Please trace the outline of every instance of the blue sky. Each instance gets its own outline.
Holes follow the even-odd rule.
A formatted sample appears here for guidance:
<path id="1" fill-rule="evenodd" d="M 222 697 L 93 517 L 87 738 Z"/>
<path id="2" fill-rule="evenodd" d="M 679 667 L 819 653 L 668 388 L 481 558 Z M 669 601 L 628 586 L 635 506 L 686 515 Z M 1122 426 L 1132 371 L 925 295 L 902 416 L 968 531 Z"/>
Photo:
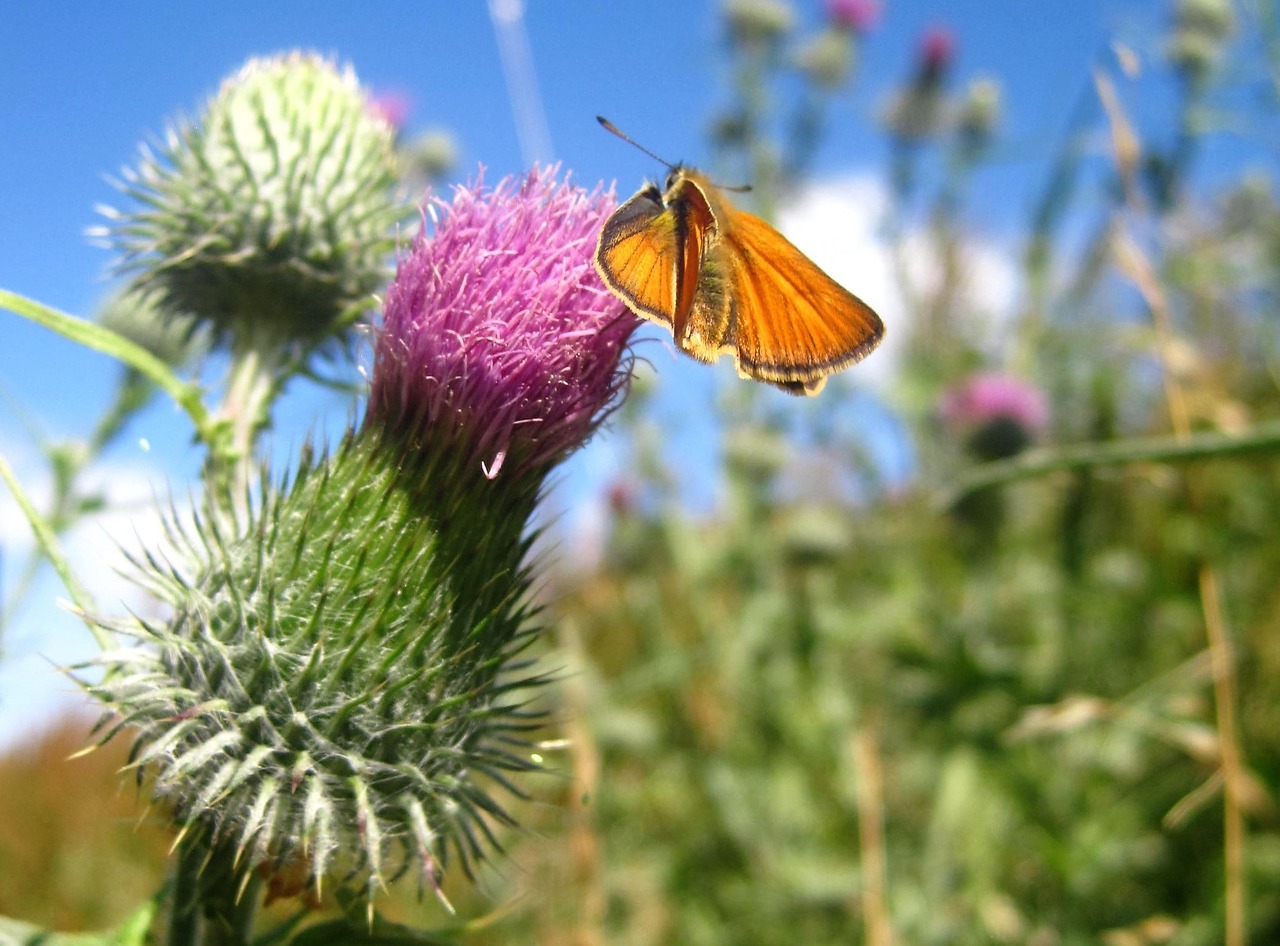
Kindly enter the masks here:
<path id="1" fill-rule="evenodd" d="M 353 64 L 366 86 L 409 94 L 414 106 L 407 130 L 445 127 L 459 142 L 461 178 L 485 163 L 491 179 L 522 170 L 523 160 L 488 6 L 479 0 L 361 3 L 322 0 L 197 4 L 128 0 L 116 3 L 18 0 L 7 5 L 0 51 L 0 286 L 76 314 L 89 315 L 107 290 L 108 252 L 89 245 L 83 231 L 97 222 L 94 205 L 119 202 L 106 177 L 133 161 L 140 141 L 163 130 L 169 116 L 195 112 L 223 77 L 251 56 L 300 47 L 328 53 Z M 1021 226 L 1071 107 L 1087 83 L 1090 66 L 1113 37 L 1153 56 L 1166 23 L 1164 4 L 1099 0 L 1041 3 L 1023 0 L 887 0 L 879 26 L 866 39 L 853 92 L 837 100 L 815 170 L 819 177 L 882 173 L 887 147 L 873 120 L 880 105 L 911 68 L 918 36 L 928 25 L 947 24 L 957 39 L 956 81 L 987 72 L 1002 81 L 1006 111 L 999 160 L 976 177 L 973 227 L 997 240 Z M 600 0 L 530 0 L 525 22 L 553 152 L 582 182 L 616 181 L 623 196 L 663 169 L 599 129 L 593 116 L 605 114 L 654 150 L 675 160 L 706 162 L 708 123 L 728 95 L 714 4 L 679 0 L 625 3 Z M 118 373 L 115 364 L 0 312 L 0 449 L 28 475 L 38 475 L 23 410 L 51 437 L 87 434 Z M 5 637 L 6 655 L 0 663 L 0 744 L 44 713 L 60 683 L 40 654 L 61 662 L 87 653 L 88 637 L 73 619 L 48 605 L 59 589 L 49 580 Z M 127 470 L 140 465 L 158 474 L 153 490 L 185 489 L 197 460 L 183 422 L 167 403 L 149 410 L 109 462 Z M 649 353 L 657 365 L 675 435 L 685 437 L 694 466 L 710 467 L 715 443 L 706 436 L 712 390 L 732 369 L 713 372 L 655 349 Z M 277 423 L 281 442 L 295 445 L 310 427 L 346 420 L 346 401 L 302 388 L 289 398 Z M 607 480 L 617 464 L 607 437 L 592 445 L 566 477 L 579 488 Z M 796 0 L 801 23 L 820 23 L 822 2 Z M 1140 104 L 1149 111 L 1167 104 L 1168 89 L 1157 86 Z M 0 522 L 0 537 L 14 537 L 21 528 Z M 3 583 L 12 581 L 12 548 L 8 548 Z"/>

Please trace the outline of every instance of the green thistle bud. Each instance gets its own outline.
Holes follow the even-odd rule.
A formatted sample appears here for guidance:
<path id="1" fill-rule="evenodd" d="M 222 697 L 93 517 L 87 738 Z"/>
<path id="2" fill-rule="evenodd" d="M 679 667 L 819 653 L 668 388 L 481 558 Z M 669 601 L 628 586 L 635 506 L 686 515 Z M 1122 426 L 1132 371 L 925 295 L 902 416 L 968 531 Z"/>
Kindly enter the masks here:
<path id="1" fill-rule="evenodd" d="M 794 11 L 786 0 L 726 0 L 722 12 L 730 40 L 741 44 L 767 46 L 777 43 L 792 29 L 794 21 Z"/>
<path id="2" fill-rule="evenodd" d="M 1218 62 L 1234 26 L 1234 16 L 1230 0 L 1182 0 L 1176 5 L 1174 26 L 1167 42 L 1167 54 L 1172 64 L 1193 81 L 1203 81 Z"/>
<path id="3" fill-rule="evenodd" d="M 426 185 L 443 177 L 456 167 L 458 159 L 458 147 L 454 136 L 444 129 L 435 129 L 426 132 L 410 141 L 402 150 L 402 162 L 405 168 L 405 176 L 412 181 L 421 181 Z"/>
<path id="4" fill-rule="evenodd" d="M 836 89 L 845 83 L 853 70 L 856 56 L 853 34 L 847 29 L 831 27 L 820 33 L 800 48 L 796 55 L 796 61 L 799 69 L 821 88 L 829 90 Z"/>
<path id="5" fill-rule="evenodd" d="M 295 53 L 251 61 L 226 81 L 195 122 L 172 126 L 158 154 L 146 149 L 136 169 L 126 171 L 122 190 L 138 204 L 135 210 L 105 212 L 112 222 L 102 231 L 121 254 L 121 265 L 172 312 L 191 313 L 213 328 L 216 341 L 262 350 L 299 341 L 308 347 L 343 330 L 343 315 L 385 281 L 399 210 L 391 198 L 396 169 L 393 128 L 375 116 L 353 72 L 314 55 Z"/>
<path id="6" fill-rule="evenodd" d="M 972 150 L 977 151 L 989 144 L 1000 121 L 1001 107 L 1001 87 L 997 81 L 989 77 L 979 77 L 970 82 L 964 94 L 958 117 L 958 131 L 966 145 Z"/>

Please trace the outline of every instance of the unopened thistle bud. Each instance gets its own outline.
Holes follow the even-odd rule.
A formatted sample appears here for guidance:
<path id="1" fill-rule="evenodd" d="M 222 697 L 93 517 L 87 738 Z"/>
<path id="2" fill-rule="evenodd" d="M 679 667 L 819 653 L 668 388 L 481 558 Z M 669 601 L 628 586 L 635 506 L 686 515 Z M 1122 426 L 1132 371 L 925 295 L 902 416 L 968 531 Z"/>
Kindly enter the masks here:
<path id="1" fill-rule="evenodd" d="M 1222 54 L 1234 26 L 1234 16 L 1230 0 L 1180 0 L 1175 9 L 1175 22 L 1167 43 L 1168 55 L 1173 65 L 1194 81 L 1202 81 L 1216 65 Z"/>
<path id="2" fill-rule="evenodd" d="M 973 152 L 981 151 L 991 142 L 1000 120 L 1001 106 L 1001 87 L 995 79 L 983 76 L 970 82 L 963 97 L 957 121 L 957 129 L 964 147 Z"/>
<path id="3" fill-rule="evenodd" d="M 296 53 L 252 60 L 226 82 L 195 121 L 172 126 L 158 154 L 146 149 L 137 168 L 126 171 L 122 189 L 137 205 L 124 211 L 104 210 L 111 222 L 101 231 L 122 255 L 122 265 L 171 312 L 190 313 L 212 328 L 215 340 L 266 349 L 296 342 L 312 345 L 344 329 L 340 317 L 384 283 L 400 210 L 393 199 L 396 165 L 393 128 L 375 114 L 353 72 L 317 56 Z"/>
<path id="4" fill-rule="evenodd" d="M 753 46 L 770 46 L 780 41 L 793 27 L 795 13 L 785 0 L 726 0 L 722 10 L 730 42 Z"/>
<path id="5" fill-rule="evenodd" d="M 820 88 L 831 90 L 842 86 L 853 71 L 856 55 L 853 33 L 847 29 L 836 27 L 829 27 L 816 35 L 799 49 L 796 55 L 797 66 Z"/>
<path id="6" fill-rule="evenodd" d="M 535 768 L 525 739 L 542 721 L 527 700 L 544 678 L 520 655 L 536 631 L 530 606 L 529 521 L 550 469 L 587 439 L 622 397 L 630 364 L 628 341 L 638 321 L 604 288 L 591 264 L 597 232 L 614 204 L 611 196 L 557 183 L 552 172 L 535 172 L 522 181 L 458 189 L 452 202 L 432 201 L 426 209 L 428 228 L 403 258 L 386 298 L 366 416 L 330 457 L 305 458 L 285 483 L 263 478 L 258 503 L 231 524 L 217 517 L 170 529 L 172 552 L 139 560 L 140 581 L 170 606 L 167 621 L 105 622 L 141 644 L 105 657 L 110 672 L 91 689 L 135 735 L 133 761 L 154 771 L 154 791 L 208 849 L 210 864 L 235 865 L 234 885 L 257 870 L 318 889 L 324 877 L 353 885 L 368 898 L 386 881 L 408 871 L 432 887 L 450 861 L 469 869 L 497 845 L 494 825 L 511 821 L 500 796 L 522 793 L 512 774 Z"/>

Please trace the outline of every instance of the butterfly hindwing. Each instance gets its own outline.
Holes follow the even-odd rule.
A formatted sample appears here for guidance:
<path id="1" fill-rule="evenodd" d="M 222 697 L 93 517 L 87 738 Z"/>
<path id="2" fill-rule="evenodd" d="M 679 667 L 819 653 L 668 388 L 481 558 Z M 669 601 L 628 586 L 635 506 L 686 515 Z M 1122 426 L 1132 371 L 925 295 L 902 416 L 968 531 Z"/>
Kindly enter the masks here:
<path id="1" fill-rule="evenodd" d="M 732 268 L 733 312 L 737 363 L 740 375 L 772 383 L 792 393 L 816 394 L 826 376 L 859 360 L 876 347 L 883 335 L 883 323 L 872 309 L 837 283 L 773 228 L 756 216 L 736 210 L 725 233 L 727 264 Z"/>

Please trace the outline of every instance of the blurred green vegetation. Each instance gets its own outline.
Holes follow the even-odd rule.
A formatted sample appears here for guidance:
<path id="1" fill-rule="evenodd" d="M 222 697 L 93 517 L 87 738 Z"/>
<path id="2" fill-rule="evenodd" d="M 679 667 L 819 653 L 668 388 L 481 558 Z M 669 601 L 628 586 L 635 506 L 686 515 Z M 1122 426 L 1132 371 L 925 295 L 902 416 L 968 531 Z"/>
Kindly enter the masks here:
<path id="1" fill-rule="evenodd" d="M 724 395 L 721 500 L 714 512 L 693 517 L 681 505 L 681 470 L 664 453 L 642 378 L 621 417 L 632 473 L 611 492 L 607 547 L 588 573 L 560 576 L 546 660 L 565 667 L 548 757 L 566 773 L 518 808 L 527 830 L 505 836 L 512 857 L 473 888 L 453 877 L 445 891 L 465 918 L 500 911 L 467 942 L 564 944 L 1021 943 L 1043 946 L 1280 942 L 1280 463 L 1274 453 L 1088 464 L 957 496 L 951 489 L 975 465 L 1038 440 L 1040 450 L 1209 431 L 1240 437 L 1280 417 L 1280 208 L 1274 194 L 1274 125 L 1280 73 L 1274 4 L 1257 2 L 1242 26 L 1227 3 L 1171 3 L 1168 61 L 1133 71 L 1130 50 L 1104 56 L 1047 167 L 1044 191 L 1021 236 L 1021 304 L 997 322 L 968 284 L 967 187 L 998 139 L 991 86 L 951 89 L 949 45 L 932 36 L 925 61 L 885 112 L 894 200 L 886 231 L 896 250 L 907 317 L 887 328 L 904 336 L 895 383 L 871 413 L 855 369 L 801 409 L 743 383 Z M 160 838 L 105 811 L 134 797 L 117 787 L 115 746 L 65 767 L 76 740 L 62 729 L 0 764 L 0 912 L 70 930 L 116 923 L 153 892 L 163 871 Z M 743 94 L 717 123 L 718 144 L 765 178 L 767 207 L 809 162 L 822 106 L 811 90 L 800 102 L 806 135 L 796 149 L 769 138 L 764 89 L 786 69 L 786 23 L 765 17 L 774 32 L 726 31 Z M 938 403 L 980 370 L 1034 383 L 1052 408 L 1048 428 L 992 440 L 1010 417 L 973 417 L 965 429 L 941 421 Z M 1259 130 L 1258 169 L 1206 189 L 1192 175 L 1199 146 L 1231 123 Z M 888 474 L 850 417 L 889 412 L 916 465 L 907 482 Z M 1144 81 L 1172 82 L 1180 94 L 1168 141 L 1127 114 L 1124 100 Z M 1270 89 L 1228 122 L 1219 95 L 1241 86 Z M 390 915 L 411 920 L 444 914 L 428 900 L 395 902 Z M 928 281 L 911 276 L 912 233 L 933 265 Z M 962 107 L 980 93 L 983 124 Z"/>

